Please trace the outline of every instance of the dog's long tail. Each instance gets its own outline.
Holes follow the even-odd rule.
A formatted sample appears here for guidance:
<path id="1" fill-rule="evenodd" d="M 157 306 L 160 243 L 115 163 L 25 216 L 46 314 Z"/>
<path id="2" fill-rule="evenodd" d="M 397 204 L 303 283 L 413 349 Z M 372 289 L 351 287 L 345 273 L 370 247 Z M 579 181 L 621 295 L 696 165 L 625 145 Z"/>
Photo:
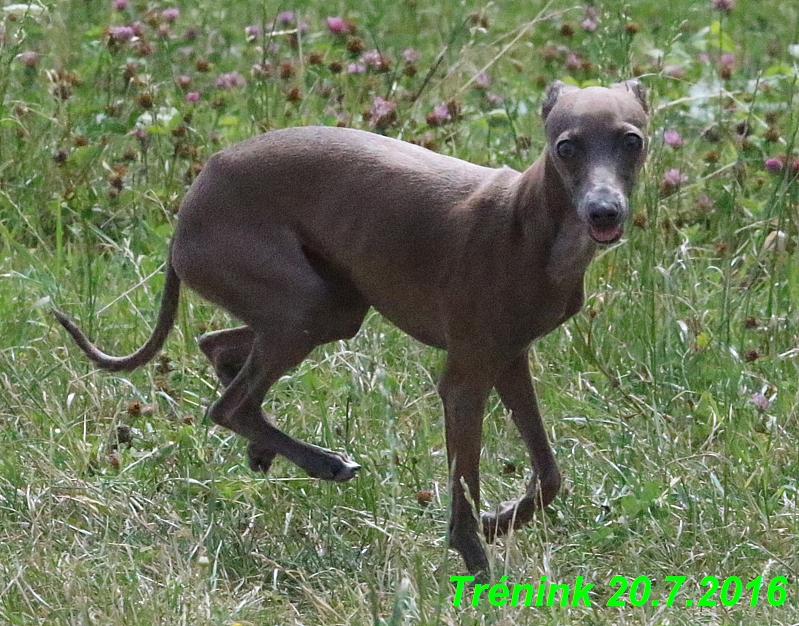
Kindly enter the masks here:
<path id="1" fill-rule="evenodd" d="M 180 280 L 172 264 L 170 251 L 167 261 L 165 281 L 162 297 L 162 301 L 156 325 L 150 337 L 144 345 L 132 354 L 122 357 L 117 357 L 106 354 L 97 348 L 86 336 L 79 327 L 61 312 L 53 310 L 54 315 L 70 334 L 81 349 L 98 367 L 110 371 L 127 371 L 135 369 L 151 361 L 161 349 L 174 324 L 178 308 L 180 285 Z"/>

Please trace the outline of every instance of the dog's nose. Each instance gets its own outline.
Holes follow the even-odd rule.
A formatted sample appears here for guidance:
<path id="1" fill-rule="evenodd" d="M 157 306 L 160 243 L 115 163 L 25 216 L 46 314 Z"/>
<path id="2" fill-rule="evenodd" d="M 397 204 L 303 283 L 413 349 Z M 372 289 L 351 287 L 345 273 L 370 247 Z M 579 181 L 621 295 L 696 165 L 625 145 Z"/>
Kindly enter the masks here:
<path id="1" fill-rule="evenodd" d="M 618 204 L 611 200 L 598 200 L 591 203 L 588 208 L 587 215 L 592 226 L 599 228 L 609 228 L 617 225 L 620 220 L 621 210 Z"/>

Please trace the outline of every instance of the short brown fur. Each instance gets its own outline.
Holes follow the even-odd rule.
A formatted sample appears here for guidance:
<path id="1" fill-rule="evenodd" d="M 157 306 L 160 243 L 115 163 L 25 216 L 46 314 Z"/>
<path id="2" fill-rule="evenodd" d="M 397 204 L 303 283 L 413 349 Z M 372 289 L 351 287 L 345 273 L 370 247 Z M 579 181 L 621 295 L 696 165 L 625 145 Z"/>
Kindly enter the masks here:
<path id="1" fill-rule="evenodd" d="M 265 472 L 279 453 L 315 477 L 338 481 L 351 480 L 359 466 L 338 453 L 299 441 L 276 428 L 260 408 L 269 386 L 321 344 L 354 336 L 371 306 L 416 339 L 447 351 L 446 367 L 438 387 L 444 407 L 452 493 L 450 544 L 461 553 L 470 571 L 485 569 L 488 564 L 468 495 L 479 504 L 479 463 L 484 405 L 492 387 L 510 411 L 531 456 L 534 473 L 524 497 L 482 515 L 482 528 L 488 540 L 530 520 L 535 510 L 553 500 L 562 482 L 539 412 L 528 366 L 528 346 L 578 312 L 583 303 L 583 275 L 599 243 L 617 241 L 628 212 L 628 196 L 646 154 L 646 106 L 638 83 L 630 82 L 607 88 L 578 89 L 555 82 L 548 91 L 542 111 L 546 123 L 547 149 L 525 172 L 481 167 L 403 142 L 356 130 L 310 127 L 273 131 L 214 154 L 185 196 L 170 249 L 162 307 L 154 333 L 142 349 L 127 357 L 112 357 L 99 351 L 66 316 L 55 314 L 86 354 L 102 369 L 130 370 L 150 361 L 160 349 L 175 319 L 181 281 L 244 322 L 245 327 L 206 334 L 199 343 L 226 388 L 210 410 L 211 419 L 247 438 L 250 467 Z"/>

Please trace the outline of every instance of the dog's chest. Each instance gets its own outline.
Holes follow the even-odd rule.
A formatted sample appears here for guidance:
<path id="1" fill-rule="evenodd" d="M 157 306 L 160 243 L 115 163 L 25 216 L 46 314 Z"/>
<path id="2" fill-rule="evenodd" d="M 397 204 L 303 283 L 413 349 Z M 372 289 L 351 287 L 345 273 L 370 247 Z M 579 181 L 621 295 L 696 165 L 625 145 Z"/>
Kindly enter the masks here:
<path id="1" fill-rule="evenodd" d="M 572 291 L 575 284 L 582 284 L 582 280 L 588 265 L 593 257 L 597 246 L 590 237 L 584 224 L 580 221 L 575 221 L 563 226 L 558 233 L 552 245 L 549 257 L 546 264 L 546 277 L 552 288 L 560 292 L 568 299 L 568 294 Z"/>
<path id="2" fill-rule="evenodd" d="M 535 317 L 533 325 L 535 333 L 532 340 L 543 336 L 551 332 L 581 310 L 584 301 L 583 280 L 581 276 L 574 284 L 560 286 L 549 291 L 547 307 L 539 307 L 539 315 Z"/>
<path id="3" fill-rule="evenodd" d="M 583 282 L 585 272 L 596 250 L 596 244 L 586 235 L 581 223 L 561 230 L 556 237 L 544 266 L 545 270 L 537 281 L 527 301 L 530 330 L 533 340 L 549 333 L 581 310 L 584 298 Z"/>

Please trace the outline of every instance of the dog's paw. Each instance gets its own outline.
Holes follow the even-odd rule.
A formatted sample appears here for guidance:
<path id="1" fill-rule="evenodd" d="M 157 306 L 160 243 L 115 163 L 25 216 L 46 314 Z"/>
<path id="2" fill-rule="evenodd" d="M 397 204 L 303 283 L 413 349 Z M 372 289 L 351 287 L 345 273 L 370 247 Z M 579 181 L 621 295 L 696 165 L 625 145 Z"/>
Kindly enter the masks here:
<path id="1" fill-rule="evenodd" d="M 511 528 L 518 528 L 530 521 L 536 507 L 534 501 L 525 498 L 519 501 L 506 501 L 499 504 L 496 509 L 481 513 L 481 521 L 486 542 L 492 543 L 496 537 L 506 535 Z"/>
<path id="2" fill-rule="evenodd" d="M 268 472 L 275 457 L 275 453 L 260 447 L 250 442 L 247 447 L 247 455 L 250 469 L 255 472 L 261 472 L 265 474 Z"/>
<path id="3" fill-rule="evenodd" d="M 353 478 L 361 466 L 350 460 L 342 454 L 310 444 L 304 444 L 301 450 L 294 458 L 288 457 L 306 472 L 310 477 L 337 482 L 344 482 Z"/>
<path id="4" fill-rule="evenodd" d="M 477 534 L 473 531 L 463 532 L 459 533 L 450 528 L 449 544 L 451 548 L 459 552 L 464 560 L 466 566 L 471 574 L 476 575 L 489 569 L 489 563 L 484 549 Z"/>
<path id="5" fill-rule="evenodd" d="M 492 543 L 496 537 L 507 534 L 513 518 L 513 510 L 509 510 L 504 506 L 510 504 L 515 505 L 515 502 L 506 502 L 500 504 L 497 510 L 487 511 L 481 512 L 480 516 L 484 537 L 488 543 Z"/>
<path id="6" fill-rule="evenodd" d="M 343 455 L 335 452 L 318 448 L 308 462 L 302 465 L 303 469 L 312 477 L 337 482 L 345 482 L 354 478 L 357 472 L 362 467 L 357 463 L 353 462 Z"/>

